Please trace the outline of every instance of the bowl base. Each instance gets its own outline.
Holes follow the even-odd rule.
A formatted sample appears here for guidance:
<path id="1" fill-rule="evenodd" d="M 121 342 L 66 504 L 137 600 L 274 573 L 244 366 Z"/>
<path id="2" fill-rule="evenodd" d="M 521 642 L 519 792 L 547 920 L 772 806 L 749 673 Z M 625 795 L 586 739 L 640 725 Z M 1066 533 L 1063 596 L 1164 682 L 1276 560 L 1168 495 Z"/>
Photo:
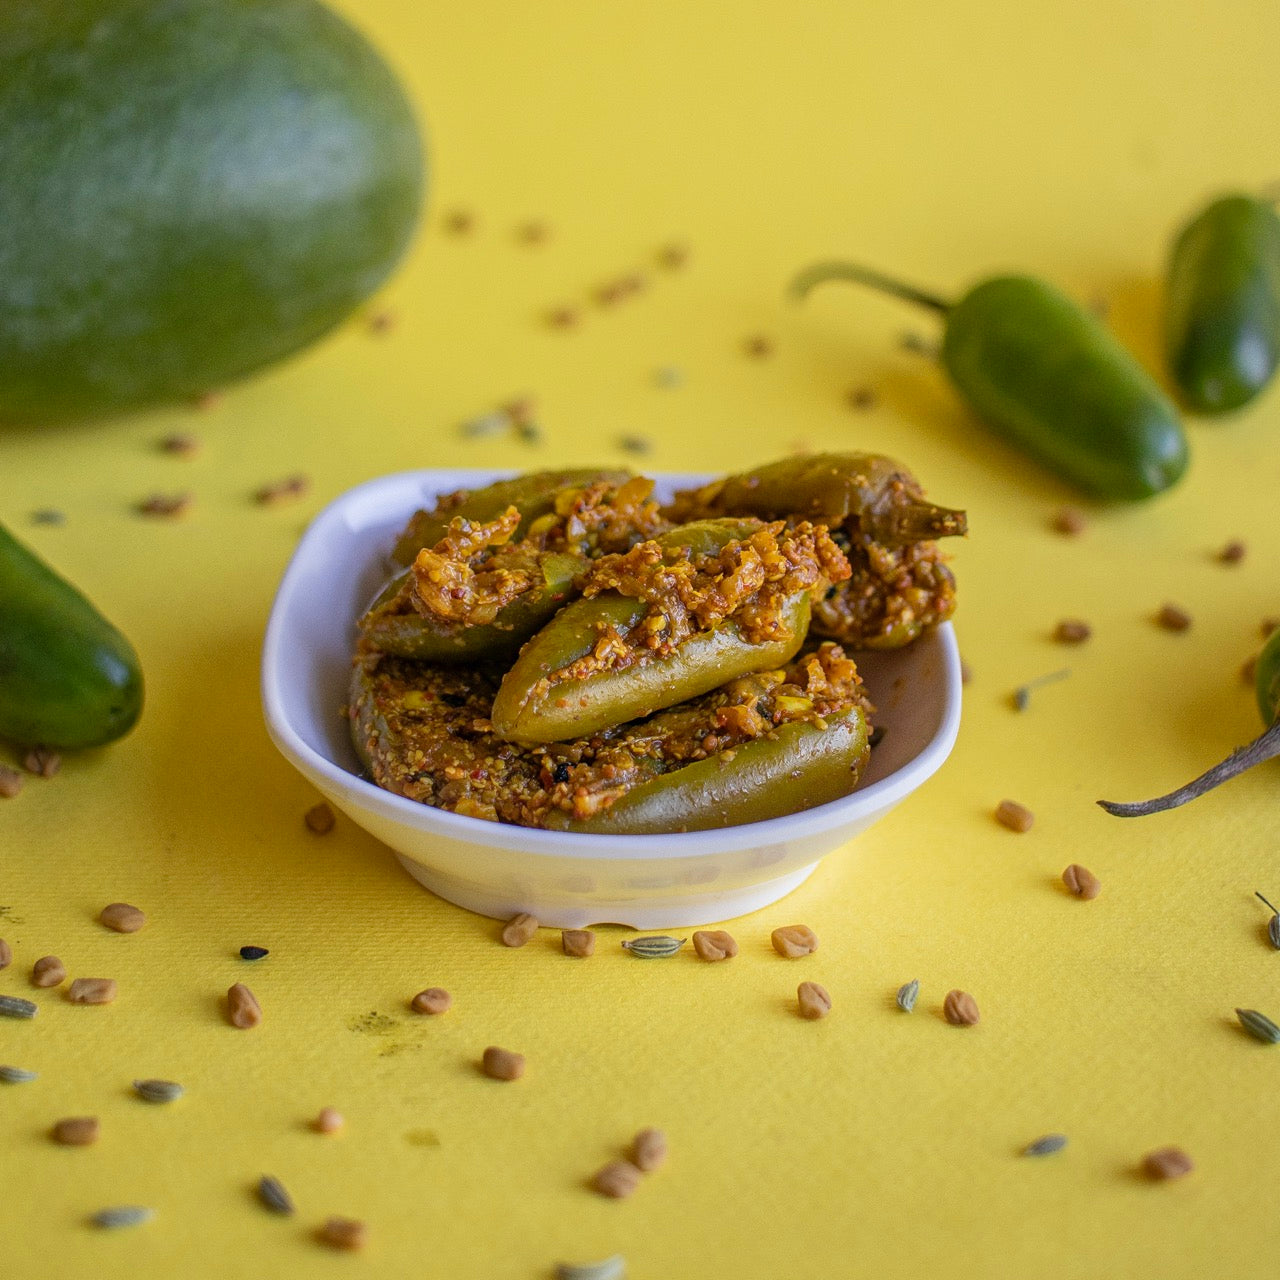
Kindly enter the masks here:
<path id="1" fill-rule="evenodd" d="M 584 928 L 594 925 L 623 925 L 640 930 L 691 927 L 717 923 L 753 912 L 775 903 L 803 883 L 816 868 L 817 862 L 780 877 L 734 891 L 682 896 L 664 901 L 651 895 L 641 899 L 595 900 L 587 902 L 518 900 L 476 885 L 463 884 L 401 854 L 395 855 L 409 874 L 438 897 L 481 915 L 505 921 L 520 912 L 532 912 L 543 926 L 558 928 Z"/>

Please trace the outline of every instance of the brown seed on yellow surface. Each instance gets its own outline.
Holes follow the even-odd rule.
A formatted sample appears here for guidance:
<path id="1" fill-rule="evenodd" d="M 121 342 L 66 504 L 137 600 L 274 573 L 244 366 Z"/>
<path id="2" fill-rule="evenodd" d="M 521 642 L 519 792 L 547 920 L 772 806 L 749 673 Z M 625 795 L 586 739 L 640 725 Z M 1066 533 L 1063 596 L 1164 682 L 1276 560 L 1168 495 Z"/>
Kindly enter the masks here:
<path id="1" fill-rule="evenodd" d="M 72 1117 L 59 1120 L 51 1128 L 50 1135 L 55 1143 L 70 1146 L 87 1146 L 97 1141 L 101 1129 L 97 1117 Z"/>
<path id="2" fill-rule="evenodd" d="M 164 517 L 175 517 L 184 513 L 194 503 L 194 495 L 188 491 L 169 495 L 156 493 L 140 501 L 137 506 L 138 513 L 145 516 Z"/>
<path id="3" fill-rule="evenodd" d="M 1247 553 L 1246 544 L 1239 540 L 1230 540 L 1217 554 L 1218 561 L 1224 564 L 1236 564 L 1242 561 Z"/>
<path id="4" fill-rule="evenodd" d="M 1079 509 L 1068 506 L 1060 509 L 1055 513 L 1052 522 L 1052 528 L 1057 532 L 1066 536 L 1077 536 L 1084 532 L 1087 527 L 1087 519 Z"/>
<path id="5" fill-rule="evenodd" d="M 945 996 L 943 1010 L 946 1021 L 954 1026 L 971 1026 L 977 1024 L 980 1019 L 979 1009 L 973 996 L 961 990 L 952 990 Z"/>
<path id="6" fill-rule="evenodd" d="M 333 1107 L 323 1107 L 312 1122 L 312 1127 L 318 1132 L 324 1134 L 333 1134 L 338 1132 L 344 1127 L 345 1121 L 343 1115 Z"/>
<path id="7" fill-rule="evenodd" d="M 593 955 L 595 948 L 595 935 L 591 930 L 585 930 L 570 929 L 562 931 L 562 947 L 564 954 L 578 958 L 585 958 Z"/>
<path id="8" fill-rule="evenodd" d="M 535 246 L 546 242 L 550 234 L 549 227 L 543 222 L 535 220 L 524 223 L 518 228 L 516 234 L 518 241 L 526 245 Z"/>
<path id="9" fill-rule="evenodd" d="M 396 325 L 396 314 L 388 310 L 381 310 L 370 315 L 367 322 L 368 331 L 372 334 L 380 336 L 391 331 Z"/>
<path id="10" fill-rule="evenodd" d="M 432 1015 L 437 1015 L 445 1012 L 452 1006 L 452 998 L 449 992 L 441 988 L 432 988 L 421 991 L 414 996 L 411 1002 L 411 1008 L 418 1013 Z"/>
<path id="11" fill-rule="evenodd" d="M 724 960 L 736 956 L 739 951 L 738 943 L 728 932 L 721 930 L 701 930 L 693 932 L 692 941 L 695 952 L 703 960 L 713 962 Z"/>
<path id="12" fill-rule="evenodd" d="M 665 1134 L 659 1129 L 647 1128 L 638 1132 L 633 1139 L 631 1161 L 637 1169 L 644 1173 L 652 1172 L 661 1166 L 667 1158 L 668 1146 Z"/>
<path id="13" fill-rule="evenodd" d="M 1171 1146 L 1152 1151 L 1143 1158 L 1142 1167 L 1147 1176 L 1156 1180 L 1170 1180 L 1182 1177 L 1194 1170 L 1194 1164 L 1190 1157 L 1178 1147 Z"/>
<path id="14" fill-rule="evenodd" d="M 798 1009 L 801 1016 L 809 1020 L 816 1020 L 826 1017 L 832 1009 L 831 997 L 824 987 L 814 982 L 807 981 L 801 983 L 797 990 Z"/>
<path id="15" fill-rule="evenodd" d="M 475 215 L 471 211 L 463 209 L 452 210 L 447 214 L 444 222 L 445 230 L 451 234 L 458 235 L 466 235 L 475 229 L 476 221 Z"/>
<path id="16" fill-rule="evenodd" d="M 1253 686 L 1255 681 L 1258 661 L 1258 655 L 1252 655 L 1242 664 L 1241 671 L 1241 678 L 1244 683 L 1249 686 Z"/>
<path id="17" fill-rule="evenodd" d="M 253 493 L 256 504 L 269 506 L 276 505 L 305 496 L 310 488 L 310 480 L 305 474 L 295 473 L 261 487 Z"/>
<path id="18" fill-rule="evenodd" d="M 539 921 L 530 913 L 522 912 L 511 918 L 504 927 L 501 934 L 501 940 L 506 947 L 518 948 L 527 944 L 535 935 L 539 927 Z"/>
<path id="19" fill-rule="evenodd" d="M 560 306 L 551 310 L 547 315 L 547 322 L 551 327 L 564 329 L 576 327 L 580 320 L 580 313 L 576 308 L 568 306 Z"/>
<path id="20" fill-rule="evenodd" d="M 1179 606 L 1166 602 L 1155 617 L 1156 624 L 1164 629 L 1176 632 L 1182 632 L 1188 630 L 1193 622 L 1190 614 Z"/>
<path id="21" fill-rule="evenodd" d="M 107 1004 L 113 1002 L 117 995 L 117 984 L 115 980 L 102 978 L 76 978 L 66 990 L 66 998 L 71 1003 L 91 1005 Z"/>
<path id="22" fill-rule="evenodd" d="M 115 902 L 104 907 L 98 917 L 101 924 L 113 931 L 120 933 L 133 933 L 141 929 L 146 923 L 145 914 L 137 907 L 127 903 Z"/>
<path id="23" fill-rule="evenodd" d="M 609 1162 L 595 1174 L 592 1183 L 596 1191 L 603 1195 L 611 1198 L 620 1199 L 630 1196 L 638 1187 L 642 1179 L 642 1172 L 630 1161 L 621 1159 Z"/>
<path id="24" fill-rule="evenodd" d="M 770 357 L 774 352 L 774 343 L 770 338 L 764 335 L 754 335 L 747 338 L 744 342 L 743 347 L 745 354 L 754 359 L 764 359 Z"/>
<path id="25" fill-rule="evenodd" d="M 162 452 L 181 457 L 188 457 L 193 456 L 199 451 L 200 443 L 197 437 L 188 433 L 176 433 L 163 438 L 160 442 L 159 447 Z"/>
<path id="26" fill-rule="evenodd" d="M 248 987 L 241 983 L 235 983 L 228 989 L 226 1001 L 226 1012 L 228 1021 L 234 1026 L 241 1029 L 250 1029 L 258 1026 L 263 1021 L 263 1013 L 258 1001 Z"/>
<path id="27" fill-rule="evenodd" d="M 62 761 L 60 754 L 50 748 L 42 746 L 35 746 L 26 753 L 23 760 L 24 767 L 31 773 L 45 779 L 51 778 L 59 772 Z"/>
<path id="28" fill-rule="evenodd" d="M 368 1231 L 367 1224 L 362 1221 L 338 1217 L 331 1217 L 318 1229 L 317 1237 L 321 1242 L 334 1248 L 351 1251 L 362 1249 L 367 1243 Z"/>
<path id="29" fill-rule="evenodd" d="M 818 939 L 812 930 L 804 925 L 791 925 L 774 930 L 771 935 L 772 946 L 779 955 L 788 958 L 799 958 L 815 952 L 818 948 Z"/>
<path id="30" fill-rule="evenodd" d="M 304 815 L 304 823 L 308 830 L 318 835 L 326 835 L 334 829 L 336 819 L 333 811 L 327 803 L 321 802 L 306 811 Z"/>
<path id="31" fill-rule="evenodd" d="M 3 939 L 0 939 L 0 971 L 7 967 L 12 963 L 13 956 L 12 949 L 9 943 Z"/>
<path id="32" fill-rule="evenodd" d="M 1034 815 L 1030 810 L 1016 801 L 1005 799 L 998 804 L 995 811 L 995 817 L 998 822 L 1009 830 L 1020 833 L 1024 833 L 1030 830 L 1034 822 Z"/>
<path id="33" fill-rule="evenodd" d="M 1078 897 L 1088 900 L 1096 898 L 1101 892 L 1101 882 L 1090 870 L 1078 864 L 1071 864 L 1063 872 L 1062 879 L 1065 886 Z"/>
<path id="34" fill-rule="evenodd" d="M 1077 619 L 1066 619 L 1058 623 L 1053 635 L 1054 640 L 1060 643 L 1071 644 L 1079 644 L 1089 639 L 1092 633 L 1092 629 L 1088 623 Z"/>
<path id="35" fill-rule="evenodd" d="M 7 765 L 0 765 L 0 798 L 13 798 L 21 792 L 24 781 L 23 775 L 17 770 Z"/>
<path id="36" fill-rule="evenodd" d="M 689 248 L 685 245 L 677 242 L 666 244 L 658 253 L 658 262 L 663 266 L 672 270 L 677 270 L 682 268 L 687 264 L 690 254 Z"/>
<path id="37" fill-rule="evenodd" d="M 864 385 L 852 388 L 848 394 L 848 402 L 854 410 L 865 411 L 874 408 L 877 402 L 876 392 L 870 387 Z"/>
<path id="38" fill-rule="evenodd" d="M 33 965 L 31 975 L 31 981 L 34 986 L 41 988 L 50 988 L 58 985 L 65 980 L 67 973 L 62 961 L 57 956 L 50 955 L 39 958 Z"/>
<path id="39" fill-rule="evenodd" d="M 494 1046 L 485 1048 L 482 1059 L 482 1068 L 485 1074 L 496 1080 L 513 1081 L 521 1078 L 525 1070 L 525 1059 L 521 1054 Z"/>

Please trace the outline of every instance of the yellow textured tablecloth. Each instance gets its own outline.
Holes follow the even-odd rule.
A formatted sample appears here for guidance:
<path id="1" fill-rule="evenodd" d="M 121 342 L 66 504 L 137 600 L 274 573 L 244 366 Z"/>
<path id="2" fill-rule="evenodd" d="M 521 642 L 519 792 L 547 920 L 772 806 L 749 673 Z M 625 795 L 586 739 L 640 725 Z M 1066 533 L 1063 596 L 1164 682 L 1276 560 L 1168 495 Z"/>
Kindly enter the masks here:
<path id="1" fill-rule="evenodd" d="M 1253 890 L 1280 895 L 1277 770 L 1267 766 L 1183 811 L 1137 824 L 1110 819 L 1091 802 L 1164 791 L 1256 733 L 1257 711 L 1239 673 L 1265 615 L 1280 613 L 1280 392 L 1227 422 L 1189 422 L 1194 465 L 1175 492 L 1144 506 L 1091 511 L 1083 537 L 1063 539 L 1048 524 L 1070 492 L 982 431 L 928 360 L 900 349 L 901 332 L 934 333 L 931 317 L 861 291 L 828 289 L 798 308 L 782 298 L 790 274 L 816 257 L 849 255 L 949 292 L 1001 268 L 1027 269 L 1110 306 L 1111 324 L 1154 368 L 1162 260 L 1173 228 L 1218 189 L 1260 186 L 1278 176 L 1280 10 L 1270 3 L 860 3 L 438 4 L 372 0 L 347 6 L 403 73 L 429 127 L 433 177 L 429 214 L 409 260 L 375 306 L 396 322 L 377 334 L 362 320 L 202 413 L 182 409 L 90 427 L 0 434 L 0 518 L 86 591 L 138 646 L 149 682 L 146 715 L 133 735 L 0 803 L 0 932 L 16 953 L 0 992 L 28 996 L 30 962 L 56 952 L 74 973 L 117 978 L 116 1004 L 83 1009 L 45 992 L 35 1022 L 0 1022 L 0 1061 L 40 1071 L 36 1083 L 0 1087 L 0 1274 L 18 1280 L 89 1277 L 549 1277 L 556 1262 L 625 1254 L 633 1280 L 804 1276 L 1183 1280 L 1274 1275 L 1280 1057 L 1235 1027 L 1238 1004 L 1280 1015 L 1280 966 Z M 727 965 L 629 960 L 606 929 L 593 960 L 566 960 L 550 930 L 521 951 L 498 946 L 496 925 L 432 898 L 347 819 L 321 839 L 301 824 L 316 796 L 268 743 L 257 700 L 258 649 L 274 588 L 308 516 L 357 481 L 409 467 L 624 463 L 624 435 L 653 442 L 642 466 L 716 470 L 761 462 L 797 447 L 883 449 L 914 466 L 937 501 L 969 509 L 972 536 L 955 550 L 961 647 L 972 670 L 958 748 L 938 777 L 776 907 L 730 924 L 743 953 Z M 607 1202 L 586 1187 L 592 1172 L 650 1124 L 669 1134 L 672 1157 L 629 1201 Z M 463 438 L 458 424 L 521 394 L 536 397 L 543 442 Z M 326 1251 L 311 1235 L 330 1213 L 366 1219 L 371 1241 L 359 1257 Z M 1151 1184 L 1135 1172 L 1144 1152 L 1178 1143 L 1198 1167 L 1179 1183 Z M 228 1027 L 218 1000 L 234 980 L 250 982 L 266 1012 L 255 1032 Z M 786 963 L 768 949 L 769 930 L 795 921 L 821 936 L 815 957 Z M 92 1210 L 118 1202 L 154 1207 L 154 1222 L 113 1235 L 85 1226 Z M 499 1086 L 474 1065 L 488 1043 L 526 1053 L 526 1079 Z M 95 1148 L 53 1146 L 50 1122 L 89 1113 L 103 1123 Z M 138 499 L 184 488 L 197 495 L 189 515 L 170 522 L 137 516 Z M 108 934 L 94 918 L 113 899 L 138 903 L 150 924 L 134 936 Z M 808 977 L 830 989 L 835 1012 L 817 1024 L 794 1015 L 795 985 Z M 298 470 L 312 477 L 303 501 L 263 509 L 253 490 Z M 650 282 L 644 294 L 607 310 L 591 301 L 596 285 L 635 270 Z M 138 1076 L 180 1080 L 188 1094 L 172 1107 L 146 1107 L 129 1090 Z M 251 1193 L 267 1171 L 291 1189 L 299 1215 L 273 1219 Z M 456 1007 L 443 1019 L 415 1018 L 404 1002 L 429 984 L 451 989 Z M 983 1021 L 959 1031 L 939 1015 L 949 988 L 973 992 Z M 1103 879 L 1099 900 L 1075 901 L 1057 879 L 1076 860 Z M 992 821 L 1004 796 L 1033 809 L 1035 828 L 1017 836 Z M 1066 665 L 1073 673 L 1013 711 L 1013 688 Z M 1067 616 L 1090 621 L 1093 639 L 1066 651 L 1049 634 Z M 1018 1152 L 1046 1131 L 1069 1135 L 1067 1150 L 1037 1162 Z M 157 450 L 171 431 L 196 432 L 203 450 L 187 460 Z M 324 1104 L 346 1115 L 345 1132 L 325 1139 L 307 1127 Z M 1194 616 L 1182 635 L 1152 625 L 1166 600 Z M 672 240 L 690 246 L 685 270 L 662 270 L 654 255 Z M 561 303 L 582 309 L 577 329 L 557 332 L 542 317 Z M 911 977 L 922 985 L 914 1015 L 897 1012 L 892 993 Z M 1244 562 L 1225 568 L 1214 555 L 1232 537 L 1248 543 Z M 445 233 L 452 210 L 475 214 L 470 235 Z M 41 506 L 66 512 L 58 529 L 30 522 Z M 236 954 L 248 942 L 272 951 L 252 968 Z M 550 233 L 535 247 L 517 234 L 532 219 Z M 773 342 L 767 359 L 743 354 L 753 334 Z M 878 400 L 859 412 L 846 399 L 860 385 Z"/>

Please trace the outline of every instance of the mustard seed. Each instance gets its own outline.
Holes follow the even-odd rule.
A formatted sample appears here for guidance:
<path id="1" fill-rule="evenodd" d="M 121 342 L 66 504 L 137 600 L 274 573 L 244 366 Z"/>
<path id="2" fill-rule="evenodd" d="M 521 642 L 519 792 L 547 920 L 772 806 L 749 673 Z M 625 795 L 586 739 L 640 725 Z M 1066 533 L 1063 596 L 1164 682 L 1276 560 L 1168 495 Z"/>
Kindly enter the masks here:
<path id="1" fill-rule="evenodd" d="M 226 1014 L 231 1025 L 241 1029 L 249 1029 L 257 1027 L 263 1019 L 262 1009 L 253 993 L 243 983 L 235 983 L 228 990 L 226 1000 Z"/>
<path id="2" fill-rule="evenodd" d="M 21 792 L 24 782 L 23 775 L 17 770 L 7 765 L 0 765 L 0 798 L 14 798 Z"/>
<path id="3" fill-rule="evenodd" d="M 818 939 L 812 930 L 804 925 L 791 925 L 774 930 L 771 935 L 772 945 L 777 954 L 786 958 L 799 958 L 815 952 L 818 948 Z"/>
<path id="4" fill-rule="evenodd" d="M 1164 629 L 1175 632 L 1183 632 L 1189 629 L 1192 623 L 1191 615 L 1175 604 L 1165 603 L 1155 617 L 1156 624 Z"/>
<path id="5" fill-rule="evenodd" d="M 438 1015 L 450 1010 L 452 1003 L 452 998 L 449 992 L 441 988 L 432 988 L 421 991 L 414 996 L 410 1004 L 413 1011 L 421 1014 Z"/>
<path id="6" fill-rule="evenodd" d="M 1093 873 L 1079 864 L 1070 864 L 1062 874 L 1063 883 L 1074 895 L 1086 900 L 1092 900 L 1101 893 L 1101 883 Z"/>
<path id="7" fill-rule="evenodd" d="M 69 1002 L 77 1004 L 94 1005 L 108 1004 L 114 1001 L 117 995 L 117 984 L 115 980 L 100 978 L 76 978 L 67 989 L 66 997 Z"/>
<path id="8" fill-rule="evenodd" d="M 367 1244 L 368 1232 L 367 1224 L 361 1221 L 339 1217 L 330 1217 L 317 1232 L 317 1238 L 323 1243 L 333 1248 L 351 1251 L 361 1250 Z"/>
<path id="9" fill-rule="evenodd" d="M 31 983 L 38 988 L 49 988 L 57 986 L 66 979 L 67 973 L 62 961 L 57 956 L 49 955 L 37 959 L 33 965 L 31 975 Z"/>
<path id="10" fill-rule="evenodd" d="M 117 902 L 104 907 L 97 918 L 106 928 L 119 933 L 133 933 L 143 928 L 146 922 L 145 914 L 137 907 L 127 903 Z"/>
<path id="11" fill-rule="evenodd" d="M 333 1107 L 323 1107 L 312 1122 L 312 1127 L 319 1133 L 328 1135 L 341 1131 L 345 1123 L 344 1116 Z"/>
<path id="12" fill-rule="evenodd" d="M 1178 1147 L 1171 1146 L 1150 1152 L 1143 1158 L 1142 1167 L 1147 1176 L 1156 1180 L 1172 1180 L 1182 1177 L 1194 1170 L 1194 1164 L 1190 1157 Z"/>
<path id="13" fill-rule="evenodd" d="M 482 1059 L 482 1068 L 485 1074 L 496 1080 L 513 1081 L 520 1079 L 525 1072 L 525 1058 L 521 1054 L 494 1046 L 485 1048 Z"/>
<path id="14" fill-rule="evenodd" d="M 1067 619 L 1059 622 L 1053 634 L 1054 640 L 1059 643 L 1070 644 L 1079 644 L 1089 639 L 1092 633 L 1092 629 L 1088 623 L 1078 619 Z"/>
<path id="15" fill-rule="evenodd" d="M 692 935 L 692 941 L 695 952 L 702 959 L 709 962 L 716 962 L 735 957 L 739 951 L 738 943 L 728 932 L 721 930 L 699 930 Z"/>
<path id="16" fill-rule="evenodd" d="M 595 1174 L 592 1180 L 592 1185 L 597 1192 L 609 1198 L 620 1199 L 630 1196 L 639 1186 L 642 1179 L 642 1172 L 630 1161 L 621 1159 L 609 1162 Z"/>
<path id="17" fill-rule="evenodd" d="M 28 772 L 45 779 L 51 778 L 59 772 L 62 761 L 61 756 L 55 750 L 42 746 L 35 746 L 25 754 L 23 762 L 24 767 Z"/>
<path id="18" fill-rule="evenodd" d="M 643 1173 L 653 1172 L 665 1162 L 668 1154 L 668 1143 L 665 1135 L 660 1129 L 646 1128 L 636 1134 L 632 1143 L 631 1163 Z"/>
<path id="19" fill-rule="evenodd" d="M 954 1026 L 969 1026 L 976 1025 L 980 1019 L 979 1009 L 973 996 L 961 990 L 953 990 L 948 992 L 944 1000 L 943 1010 L 946 1021 Z"/>
<path id="20" fill-rule="evenodd" d="M 73 1117 L 59 1120 L 51 1128 L 50 1135 L 55 1143 L 68 1146 L 84 1146 L 91 1145 L 97 1141 L 100 1131 L 100 1125 L 97 1117 Z"/>
<path id="21" fill-rule="evenodd" d="M 539 927 L 539 921 L 531 913 L 521 912 L 510 919 L 501 931 L 501 942 L 509 948 L 523 947 L 534 937 Z"/>
<path id="22" fill-rule="evenodd" d="M 825 987 L 811 981 L 801 982 L 797 990 L 798 1009 L 800 1016 L 808 1020 L 817 1020 L 825 1017 L 831 1012 L 832 1004 L 831 998 Z"/>
<path id="23" fill-rule="evenodd" d="M 595 934 L 589 930 L 563 930 L 561 935 L 562 949 L 565 955 L 577 958 L 584 958 L 592 956 L 595 950 Z"/>
<path id="24" fill-rule="evenodd" d="M 307 810 L 304 816 L 304 823 L 308 830 L 317 835 L 326 835 L 334 829 L 336 818 L 332 809 L 326 802 L 320 802 Z"/>
<path id="25" fill-rule="evenodd" d="M 998 822 L 1009 830 L 1020 833 L 1024 833 L 1030 830 L 1034 822 L 1034 814 L 1028 809 L 1016 801 L 1005 799 L 998 804 L 995 811 L 995 817 Z"/>

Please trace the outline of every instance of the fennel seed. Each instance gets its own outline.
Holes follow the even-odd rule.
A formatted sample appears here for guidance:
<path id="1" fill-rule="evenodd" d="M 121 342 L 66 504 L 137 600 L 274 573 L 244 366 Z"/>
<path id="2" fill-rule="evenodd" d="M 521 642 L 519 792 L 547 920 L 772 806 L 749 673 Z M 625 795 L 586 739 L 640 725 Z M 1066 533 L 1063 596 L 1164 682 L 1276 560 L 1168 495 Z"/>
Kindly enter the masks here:
<path id="1" fill-rule="evenodd" d="M 907 983 L 903 984 L 897 991 L 895 999 L 899 1008 L 905 1012 L 911 1013 L 914 1009 L 918 997 L 920 985 L 918 979 L 913 979 Z"/>

